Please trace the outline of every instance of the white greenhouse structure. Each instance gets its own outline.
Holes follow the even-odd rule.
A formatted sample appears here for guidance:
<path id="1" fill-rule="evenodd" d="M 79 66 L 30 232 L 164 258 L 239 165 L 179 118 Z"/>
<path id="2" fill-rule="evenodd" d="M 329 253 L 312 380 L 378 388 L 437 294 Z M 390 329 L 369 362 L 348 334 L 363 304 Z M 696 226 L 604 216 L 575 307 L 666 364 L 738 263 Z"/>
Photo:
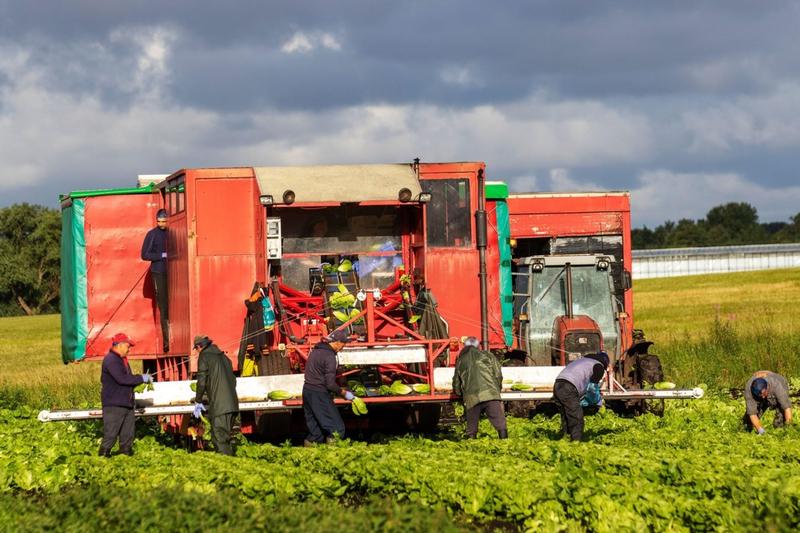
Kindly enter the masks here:
<path id="1" fill-rule="evenodd" d="M 633 279 L 639 279 L 733 272 L 800 267 L 800 244 L 773 244 L 765 245 L 730 246 L 663 249 L 649 250 L 634 250 L 632 254 L 633 260 Z"/>

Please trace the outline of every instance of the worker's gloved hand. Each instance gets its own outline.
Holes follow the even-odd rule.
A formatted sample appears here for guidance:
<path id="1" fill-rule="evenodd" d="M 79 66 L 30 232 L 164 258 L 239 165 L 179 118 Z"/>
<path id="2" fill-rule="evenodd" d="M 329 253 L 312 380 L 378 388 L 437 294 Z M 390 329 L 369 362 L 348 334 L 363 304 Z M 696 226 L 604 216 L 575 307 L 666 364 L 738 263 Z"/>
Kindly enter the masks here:
<path id="1" fill-rule="evenodd" d="M 350 391 L 345 391 L 345 399 L 348 401 L 352 401 L 355 397 L 355 395 Z"/>
<path id="2" fill-rule="evenodd" d="M 195 403 L 194 409 L 193 412 L 193 417 L 197 418 L 201 418 L 200 417 L 202 413 L 203 412 L 207 410 L 205 406 L 201 403 Z"/>
<path id="3" fill-rule="evenodd" d="M 143 383 L 151 383 L 154 381 L 153 380 L 152 376 L 148 373 L 143 373 L 145 374 L 142 374 Z"/>
<path id="4" fill-rule="evenodd" d="M 757 433 L 758 435 L 762 435 L 766 433 L 766 430 L 762 427 L 761 427 L 757 429 Z"/>
<path id="5" fill-rule="evenodd" d="M 162 252 L 161 256 L 163 260 L 167 258 L 167 252 Z"/>

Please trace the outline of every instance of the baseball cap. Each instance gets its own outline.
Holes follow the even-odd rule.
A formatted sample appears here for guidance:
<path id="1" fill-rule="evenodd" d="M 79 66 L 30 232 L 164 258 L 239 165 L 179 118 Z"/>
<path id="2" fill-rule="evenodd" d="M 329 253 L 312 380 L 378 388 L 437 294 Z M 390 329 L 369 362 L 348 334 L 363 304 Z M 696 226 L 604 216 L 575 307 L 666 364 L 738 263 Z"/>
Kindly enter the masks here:
<path id="1" fill-rule="evenodd" d="M 348 334 L 343 330 L 335 330 L 323 339 L 327 342 L 339 342 L 346 343 L 350 341 Z"/>
<path id="2" fill-rule="evenodd" d="M 751 392 L 754 397 L 760 398 L 762 393 L 769 386 L 766 380 L 762 378 L 757 378 L 752 382 L 751 387 Z"/>
<path id="3" fill-rule="evenodd" d="M 112 345 L 123 343 L 127 343 L 131 346 L 135 346 L 135 342 L 129 338 L 126 334 L 122 333 L 117 333 L 111 338 Z"/>
<path id="4" fill-rule="evenodd" d="M 156 219 L 159 220 L 164 220 L 168 219 L 168 212 L 164 209 L 159 209 L 156 215 Z"/>

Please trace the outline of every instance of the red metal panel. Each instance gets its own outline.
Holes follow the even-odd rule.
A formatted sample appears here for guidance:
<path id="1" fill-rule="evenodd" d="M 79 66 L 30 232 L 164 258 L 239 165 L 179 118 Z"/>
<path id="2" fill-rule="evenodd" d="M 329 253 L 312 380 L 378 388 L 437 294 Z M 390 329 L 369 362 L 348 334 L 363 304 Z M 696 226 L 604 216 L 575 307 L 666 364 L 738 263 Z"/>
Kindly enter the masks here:
<path id="1" fill-rule="evenodd" d="M 630 210 L 630 199 L 628 194 L 617 194 L 578 193 L 566 195 L 513 195 L 508 198 L 512 237 L 517 238 L 552 236 L 572 236 L 622 233 L 625 213 L 629 218 Z"/>
<path id="2" fill-rule="evenodd" d="M 191 346 L 191 339 L 189 307 L 189 276 L 187 211 L 169 217 L 169 230 L 168 271 L 170 322 L 171 354 L 189 355 Z"/>
<path id="3" fill-rule="evenodd" d="M 256 208 L 253 201 L 256 184 L 253 179 L 200 179 L 193 181 L 195 185 L 197 256 L 211 255 L 254 254 Z"/>
<path id="4" fill-rule="evenodd" d="M 472 235 L 472 245 L 467 248 L 445 247 L 425 247 L 425 274 L 427 285 L 431 288 L 439 303 L 439 312 L 449 324 L 449 333 L 451 337 L 460 337 L 466 335 L 480 336 L 479 256 L 475 243 L 475 228 L 474 213 L 478 206 L 478 191 L 477 172 L 486 167 L 482 162 L 461 162 L 459 163 L 428 163 L 420 165 L 421 179 L 447 179 L 468 178 L 470 183 L 470 215 Z M 497 249 L 497 234 L 487 250 L 488 289 L 490 326 L 490 344 L 497 346 L 503 345 L 501 317 L 496 265 L 499 260 L 499 253 Z"/>
<path id="5" fill-rule="evenodd" d="M 200 334 L 207 335 L 230 356 L 236 369 L 236 356 L 246 311 L 243 303 L 257 278 L 259 258 L 263 260 L 263 251 L 257 248 L 257 232 L 263 212 L 258 202 L 257 186 L 251 169 L 200 169 L 186 172 L 188 217 L 192 221 L 188 238 L 189 282 L 190 337 Z M 191 371 L 196 370 L 196 359 L 191 359 Z"/>
<path id="6" fill-rule="evenodd" d="M 622 213 L 606 212 L 596 212 L 594 213 L 568 213 L 518 214 L 510 216 L 511 234 L 514 238 L 534 237 L 600 235 L 621 234 L 623 229 Z"/>
<path id="7" fill-rule="evenodd" d="M 196 260 L 195 279 L 199 301 L 193 319 L 193 335 L 201 334 L 209 336 L 220 348 L 234 358 L 238 351 L 246 309 L 243 302 L 249 294 L 256 276 L 255 262 L 252 255 L 200 256 Z"/>
<path id="8" fill-rule="evenodd" d="M 149 263 L 140 259 L 141 246 L 146 232 L 154 226 L 156 212 L 160 205 L 159 195 L 117 195 L 85 198 L 85 232 L 87 263 L 87 271 L 89 338 L 87 345 L 87 357 L 105 355 L 110 347 L 110 339 L 116 332 L 125 332 L 136 341 L 136 346 L 132 348 L 131 355 L 152 355 L 160 350 L 160 330 L 149 271 Z"/>

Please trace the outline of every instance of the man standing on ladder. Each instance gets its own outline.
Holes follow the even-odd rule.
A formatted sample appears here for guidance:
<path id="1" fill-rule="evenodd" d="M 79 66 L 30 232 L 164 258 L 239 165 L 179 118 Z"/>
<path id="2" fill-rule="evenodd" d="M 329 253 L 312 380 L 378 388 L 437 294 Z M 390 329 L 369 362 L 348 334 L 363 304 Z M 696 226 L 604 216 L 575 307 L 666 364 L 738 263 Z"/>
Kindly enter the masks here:
<path id="1" fill-rule="evenodd" d="M 166 209 L 160 209 L 156 214 L 157 226 L 146 234 L 141 251 L 141 258 L 151 262 L 150 269 L 154 292 L 159 312 L 163 342 L 163 352 L 169 352 L 169 331 L 167 271 L 167 221 L 168 215 Z"/>

